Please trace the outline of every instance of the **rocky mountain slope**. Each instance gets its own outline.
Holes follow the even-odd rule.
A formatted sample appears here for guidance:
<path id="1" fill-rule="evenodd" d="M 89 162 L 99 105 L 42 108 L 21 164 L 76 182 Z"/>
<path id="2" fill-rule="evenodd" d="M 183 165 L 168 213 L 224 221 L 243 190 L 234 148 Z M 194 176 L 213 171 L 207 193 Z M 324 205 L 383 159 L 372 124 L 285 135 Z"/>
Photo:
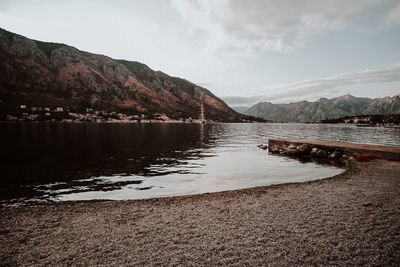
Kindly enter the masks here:
<path id="1" fill-rule="evenodd" d="M 375 99 L 355 97 L 348 94 L 340 97 L 330 99 L 322 98 L 314 102 L 303 101 L 286 104 L 274 104 L 267 102 L 258 103 L 249 108 L 245 113 L 254 116 L 270 120 L 289 122 L 305 122 L 315 120 L 321 120 L 337 118 L 356 115 L 399 114 L 400 112 L 400 94 L 390 97 L 379 98 Z"/>
<path id="2" fill-rule="evenodd" d="M 149 114 L 162 113 L 172 118 L 199 118 L 201 102 L 204 102 L 206 118 L 222 121 L 237 121 L 250 118 L 233 110 L 208 90 L 183 79 L 169 76 L 159 71 L 154 71 L 140 62 L 113 59 L 109 57 L 85 52 L 64 44 L 43 42 L 34 40 L 0 29 L 0 112 L 4 112 L 18 105 L 62 106 L 72 110 L 83 110 L 87 108 L 136 114 Z"/>

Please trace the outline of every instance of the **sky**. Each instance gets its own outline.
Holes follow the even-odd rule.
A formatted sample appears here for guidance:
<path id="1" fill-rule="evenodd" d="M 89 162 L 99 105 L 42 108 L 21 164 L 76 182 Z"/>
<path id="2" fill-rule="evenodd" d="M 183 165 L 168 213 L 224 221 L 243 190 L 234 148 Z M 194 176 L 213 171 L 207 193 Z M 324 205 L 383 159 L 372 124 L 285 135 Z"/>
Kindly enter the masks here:
<path id="1" fill-rule="evenodd" d="M 178 0 L 62 0 L 0 0 L 0 27 L 37 40 L 66 43 L 79 49 L 116 58 L 142 62 L 155 70 L 160 70 L 170 75 L 183 78 L 208 89 L 232 106 L 249 106 L 261 101 L 276 103 L 285 103 L 304 100 L 314 101 L 321 97 L 331 98 L 346 94 L 374 98 L 400 94 L 400 0 Z"/>

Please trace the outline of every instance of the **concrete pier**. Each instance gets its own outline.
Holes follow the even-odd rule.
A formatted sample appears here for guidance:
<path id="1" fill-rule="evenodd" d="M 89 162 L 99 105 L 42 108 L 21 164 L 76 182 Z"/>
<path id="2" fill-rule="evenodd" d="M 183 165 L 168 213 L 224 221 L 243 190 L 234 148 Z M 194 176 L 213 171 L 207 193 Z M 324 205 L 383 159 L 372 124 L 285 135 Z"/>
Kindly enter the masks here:
<path id="1" fill-rule="evenodd" d="M 400 161 L 400 147 L 394 146 L 373 145 L 367 144 L 362 144 L 342 142 L 330 141 L 309 140 L 303 139 L 293 139 L 282 138 L 278 139 L 269 139 L 268 146 L 279 145 L 288 145 L 292 144 L 297 145 L 307 144 L 313 147 L 332 152 L 335 151 L 351 153 L 363 153 L 370 154 L 374 157 L 383 159 Z"/>

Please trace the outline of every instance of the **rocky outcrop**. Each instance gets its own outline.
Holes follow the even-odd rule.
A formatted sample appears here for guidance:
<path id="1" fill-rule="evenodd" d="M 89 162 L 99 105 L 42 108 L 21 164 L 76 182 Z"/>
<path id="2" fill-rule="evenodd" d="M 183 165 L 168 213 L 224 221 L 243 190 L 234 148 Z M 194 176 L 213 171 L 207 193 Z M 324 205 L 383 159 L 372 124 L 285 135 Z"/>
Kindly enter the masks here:
<path id="1" fill-rule="evenodd" d="M 307 144 L 296 145 L 296 144 L 284 144 L 277 144 L 269 146 L 265 145 L 259 145 L 259 148 L 266 150 L 267 149 L 272 154 L 277 154 L 292 157 L 308 157 L 314 159 L 318 161 L 320 160 L 324 162 L 330 162 L 336 165 L 343 165 L 348 166 L 350 161 L 354 160 L 361 161 L 367 161 L 373 159 L 373 155 L 365 153 L 351 153 L 343 151 L 332 150 L 327 150 Z"/>
<path id="2" fill-rule="evenodd" d="M 400 114 L 400 94 L 392 97 L 387 97 L 374 99 L 355 97 L 349 94 L 339 97 L 330 99 L 322 98 L 314 102 L 303 101 L 286 104 L 274 104 L 267 102 L 260 102 L 249 108 L 245 113 L 249 115 L 259 117 L 268 120 L 290 122 L 306 122 L 316 120 L 325 120 L 357 115 L 377 115 Z"/>
<path id="3" fill-rule="evenodd" d="M 295 155 L 304 155 L 309 154 L 309 153 L 311 150 L 310 146 L 306 144 L 298 145 L 291 144 L 289 145 L 283 144 L 281 145 L 273 145 L 269 147 L 265 145 L 261 148 L 265 149 L 269 148 L 269 152 L 276 154 Z"/>

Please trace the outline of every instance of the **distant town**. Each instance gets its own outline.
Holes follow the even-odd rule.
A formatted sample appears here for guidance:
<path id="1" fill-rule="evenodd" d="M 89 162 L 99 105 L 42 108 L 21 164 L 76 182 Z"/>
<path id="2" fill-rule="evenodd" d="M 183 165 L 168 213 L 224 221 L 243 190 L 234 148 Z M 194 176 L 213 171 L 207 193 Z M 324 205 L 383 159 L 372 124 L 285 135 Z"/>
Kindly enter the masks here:
<path id="1" fill-rule="evenodd" d="M 332 123 L 336 124 L 340 123 L 349 124 L 355 124 L 359 126 L 400 126 L 400 114 L 393 114 L 389 115 L 365 115 L 351 116 L 347 116 L 342 118 L 322 120 L 314 120 L 310 123 Z"/>
<path id="2" fill-rule="evenodd" d="M 105 123 L 109 122 L 128 123 L 143 123 L 160 122 L 183 123 L 200 123 L 203 121 L 199 118 L 171 118 L 164 114 L 154 113 L 156 114 L 131 114 L 131 115 L 120 112 L 111 112 L 103 110 L 96 110 L 92 108 L 87 108 L 82 112 L 73 111 L 68 108 L 59 106 L 50 108 L 48 107 L 22 105 L 18 105 L 11 114 L 0 114 L 0 121 L 7 122 L 41 121 L 75 123 L 84 122 Z M 390 115 L 369 115 L 347 116 L 342 118 L 322 120 L 314 120 L 309 123 L 355 124 L 359 126 L 400 126 L 400 114 L 392 114 Z M 271 123 L 282 123 L 284 122 L 272 121 L 264 121 Z M 244 120 L 241 122 L 248 122 Z"/>
<path id="3" fill-rule="evenodd" d="M 84 112 L 71 111 L 69 108 L 62 107 L 60 106 L 51 108 L 49 107 L 20 105 L 15 108 L 15 112 L 6 115 L 2 114 L 0 118 L 0 121 L 14 122 L 33 121 L 41 121 L 64 122 L 72 123 L 77 122 L 94 122 L 98 123 L 113 122 L 122 122 L 131 123 L 140 122 L 144 123 L 149 122 L 179 122 L 183 123 L 187 122 L 191 122 L 195 123 L 201 121 L 197 118 L 194 119 L 190 118 L 170 118 L 164 114 L 137 114 L 129 115 L 118 112 L 110 112 L 103 110 L 97 110 L 90 108 L 86 108 Z"/>

